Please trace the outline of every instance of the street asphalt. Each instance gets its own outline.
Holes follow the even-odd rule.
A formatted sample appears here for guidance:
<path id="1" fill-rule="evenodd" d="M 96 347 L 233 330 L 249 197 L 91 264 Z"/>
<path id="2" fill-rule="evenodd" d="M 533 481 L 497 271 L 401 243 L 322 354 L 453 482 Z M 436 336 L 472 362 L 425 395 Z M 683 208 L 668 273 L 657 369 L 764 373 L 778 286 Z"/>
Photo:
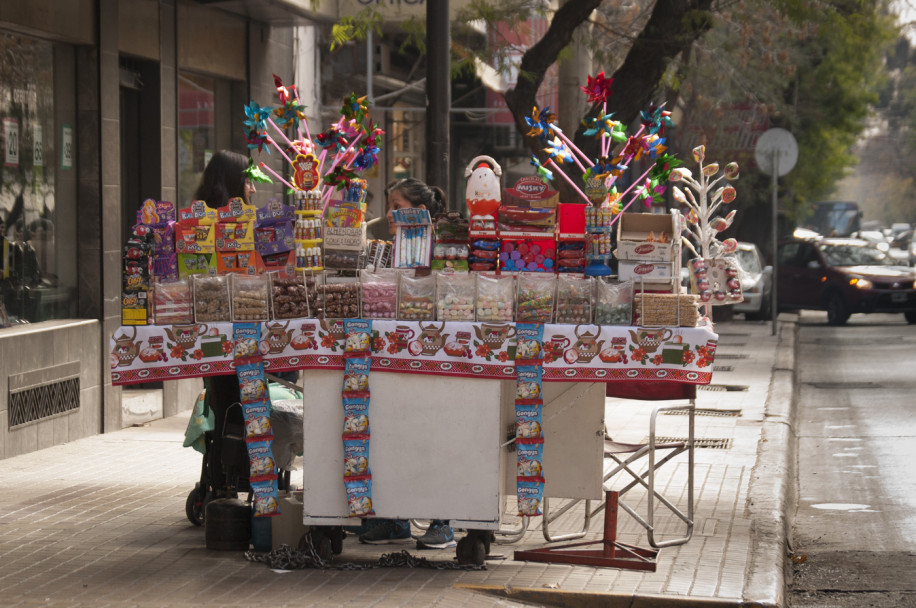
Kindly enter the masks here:
<path id="1" fill-rule="evenodd" d="M 659 550 L 655 572 L 514 560 L 514 551 L 547 547 L 539 521 L 533 520 L 520 540 L 498 534 L 485 570 L 453 569 L 455 550 L 419 550 L 411 545 L 362 545 L 350 534 L 332 564 L 376 565 L 384 554 L 405 550 L 439 568 L 279 569 L 245 559 L 243 552 L 207 550 L 204 528 L 193 526 L 185 516 L 185 500 L 200 474 L 201 454 L 181 446 L 189 413 L 3 460 L 0 470 L 0 605 L 12 607 L 123 607 L 260 606 L 591 606 L 626 607 L 784 606 L 786 546 L 794 477 L 795 316 L 782 314 L 773 336 L 771 323 L 736 320 L 716 324 L 719 335 L 712 384 L 697 391 L 694 530 L 688 543 Z M 606 399 L 606 432 L 616 442 L 643 442 L 648 434 L 648 416 L 655 407 L 674 403 Z M 684 453 L 658 470 L 658 483 L 677 506 L 686 507 L 687 458 Z M 646 531 L 621 509 L 618 524 L 618 541 L 647 548 Z M 675 438 L 686 437 L 686 415 L 659 415 L 657 435 Z M 553 536 L 581 529 L 583 506 L 576 505 L 549 527 Z M 656 540 L 672 538 L 682 533 L 682 522 L 668 513 L 656 513 Z M 646 505 L 645 494 L 637 487 L 621 497 L 637 511 Z M 598 515 L 581 542 L 601 540 L 603 516 Z M 505 527 L 517 525 L 516 516 L 505 514 Z M 609 488 L 618 489 L 626 481 L 615 476 Z"/>

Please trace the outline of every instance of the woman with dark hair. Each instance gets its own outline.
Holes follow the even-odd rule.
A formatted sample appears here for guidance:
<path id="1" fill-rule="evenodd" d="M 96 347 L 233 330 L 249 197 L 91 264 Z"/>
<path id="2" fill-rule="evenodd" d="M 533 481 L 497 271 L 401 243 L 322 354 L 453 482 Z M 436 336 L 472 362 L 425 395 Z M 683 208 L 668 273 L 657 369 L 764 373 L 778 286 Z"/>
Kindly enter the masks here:
<path id="1" fill-rule="evenodd" d="M 201 182 L 194 195 L 194 200 L 204 200 L 210 208 L 216 208 L 225 206 L 231 198 L 242 198 L 246 204 L 251 204 L 250 197 L 256 190 L 253 184 L 245 173 L 249 165 L 247 156 L 228 150 L 220 150 L 211 158 L 204 171 Z"/>
<path id="2" fill-rule="evenodd" d="M 440 213 L 446 209 L 446 196 L 443 190 L 436 186 L 430 186 L 416 178 L 407 178 L 390 183 L 385 190 L 387 210 L 386 215 L 389 227 L 389 232 L 392 236 L 396 234 L 396 228 L 392 219 L 392 210 L 412 207 L 416 208 L 427 209 L 433 219 Z"/>

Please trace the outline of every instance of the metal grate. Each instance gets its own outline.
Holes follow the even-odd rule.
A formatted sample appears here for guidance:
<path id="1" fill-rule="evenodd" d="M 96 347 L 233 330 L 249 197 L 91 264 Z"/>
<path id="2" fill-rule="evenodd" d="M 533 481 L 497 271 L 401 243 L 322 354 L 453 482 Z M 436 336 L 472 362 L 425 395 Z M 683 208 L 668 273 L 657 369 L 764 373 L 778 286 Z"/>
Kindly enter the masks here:
<path id="1" fill-rule="evenodd" d="M 8 422 L 10 429 L 79 409 L 80 405 L 80 381 L 79 376 L 75 376 L 9 392 Z"/>
<path id="2" fill-rule="evenodd" d="M 694 410 L 695 417 L 696 416 L 727 417 L 740 417 L 741 409 L 730 409 L 726 410 L 722 409 L 702 409 L 698 408 Z M 668 410 L 663 412 L 663 415 L 686 415 L 690 412 L 686 410 Z"/>
<path id="3" fill-rule="evenodd" d="M 734 369 L 734 367 L 729 365 L 714 365 L 713 367 L 713 371 L 716 372 L 732 372 Z"/>
<path id="4" fill-rule="evenodd" d="M 694 438 L 694 448 L 721 449 L 729 449 L 732 444 L 732 438 Z M 662 436 L 656 436 L 656 444 L 665 443 L 686 443 L 689 439 L 686 437 Z M 648 445 L 648 436 L 641 442 Z"/>
<path id="5" fill-rule="evenodd" d="M 748 391 L 749 386 L 743 385 L 710 384 L 708 385 L 697 385 L 698 390 L 715 391 L 741 392 Z"/>
<path id="6" fill-rule="evenodd" d="M 883 385 L 886 389 L 886 386 L 875 382 L 863 381 L 865 382 L 809 382 L 803 384 L 819 389 L 837 389 L 841 390 L 862 389 L 874 389 L 881 388 Z"/>
<path id="7" fill-rule="evenodd" d="M 730 360 L 747 359 L 749 355 L 741 353 L 722 353 L 718 352 L 714 355 L 716 360 Z"/>

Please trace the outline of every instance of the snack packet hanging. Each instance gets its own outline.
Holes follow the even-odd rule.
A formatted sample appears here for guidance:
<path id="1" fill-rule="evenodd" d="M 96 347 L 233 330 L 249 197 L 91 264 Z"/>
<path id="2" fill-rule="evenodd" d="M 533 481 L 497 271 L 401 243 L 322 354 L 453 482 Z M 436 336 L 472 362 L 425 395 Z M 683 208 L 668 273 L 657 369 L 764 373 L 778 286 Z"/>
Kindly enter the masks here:
<path id="1" fill-rule="evenodd" d="M 343 398 L 344 420 L 344 426 L 343 431 L 344 435 L 357 434 L 369 434 L 369 398 Z"/>
<path id="2" fill-rule="evenodd" d="M 369 464 L 369 451 L 370 439 L 369 435 L 347 435 L 343 435 L 344 459 L 344 478 L 365 476 L 370 475 Z"/>
<path id="3" fill-rule="evenodd" d="M 517 494 L 518 514 L 521 516 L 542 516 L 541 505 L 543 499 L 544 483 L 539 481 L 517 480 Z"/>
<path id="4" fill-rule="evenodd" d="M 344 328 L 347 335 L 344 351 L 344 356 L 348 358 L 368 358 L 371 354 L 371 340 L 372 324 L 371 320 L 352 318 L 344 319 Z"/>
<path id="5" fill-rule="evenodd" d="M 272 435 L 272 431 L 270 415 L 270 404 L 266 401 L 260 401 L 247 404 L 243 407 L 245 421 L 246 439 Z"/>
<path id="6" fill-rule="evenodd" d="M 517 439 L 515 444 L 517 456 L 517 476 L 527 478 L 540 478 L 532 480 L 543 481 L 543 438 L 531 438 L 529 439 Z"/>
<path id="7" fill-rule="evenodd" d="M 256 322 L 251 323 L 237 323 L 233 324 L 233 357 L 237 362 L 260 357 L 259 344 L 260 340 L 261 324 Z"/>
<path id="8" fill-rule="evenodd" d="M 516 365 L 516 378 L 517 382 L 516 393 L 516 404 L 538 404 L 542 403 L 541 399 L 542 381 L 542 369 L 541 365 L 521 366 Z"/>
<path id="9" fill-rule="evenodd" d="M 543 438 L 543 433 L 541 423 L 541 407 L 537 405 L 516 404 L 515 408 L 516 414 L 516 439 L 522 439 Z"/>
<path id="10" fill-rule="evenodd" d="M 276 479 L 269 479 L 271 480 L 251 481 L 251 486 L 253 497 L 253 513 L 255 517 L 266 517 L 275 516 L 280 514 L 278 499 L 278 484 Z"/>
<path id="11" fill-rule="evenodd" d="M 247 440 L 247 444 L 250 466 L 250 481 L 259 481 L 276 478 L 277 472 L 272 452 L 272 437 Z"/>
<path id="12" fill-rule="evenodd" d="M 369 398 L 369 375 L 371 359 L 367 357 L 361 358 L 353 358 L 345 359 L 345 371 L 343 381 L 342 393 L 344 398 Z"/>
<path id="13" fill-rule="evenodd" d="M 268 398 L 266 377 L 263 369 L 263 365 L 260 361 L 253 363 L 248 363 L 236 366 L 236 371 L 238 379 L 240 392 L 240 399 L 242 404 L 263 400 Z"/>
<path id="14" fill-rule="evenodd" d="M 372 503 L 371 494 L 372 483 L 371 476 L 366 476 L 362 477 L 345 479 L 345 488 L 347 496 L 348 511 L 350 517 L 363 517 L 375 514 Z"/>
<path id="15" fill-rule="evenodd" d="M 543 336 L 544 324 L 516 323 L 516 338 L 517 344 L 515 360 L 516 366 L 525 366 L 540 365 L 543 354 Z"/>

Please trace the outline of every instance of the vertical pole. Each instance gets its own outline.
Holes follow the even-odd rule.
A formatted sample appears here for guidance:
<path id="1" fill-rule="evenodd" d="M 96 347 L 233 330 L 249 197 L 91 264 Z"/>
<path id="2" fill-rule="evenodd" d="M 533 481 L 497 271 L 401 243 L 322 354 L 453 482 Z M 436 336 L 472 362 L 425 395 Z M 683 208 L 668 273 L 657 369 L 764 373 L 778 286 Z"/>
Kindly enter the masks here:
<path id="1" fill-rule="evenodd" d="M 616 545 L 617 516 L 618 512 L 618 499 L 619 493 L 616 491 L 606 491 L 606 500 L 604 522 L 603 545 L 602 556 L 608 558 L 615 557 Z"/>
<path id="2" fill-rule="evenodd" d="M 449 170 L 450 70 L 449 0 L 443 0 L 426 2 L 427 48 L 427 80 L 426 84 L 427 98 L 426 129 L 426 182 L 430 185 L 438 186 L 450 192 Z"/>
<path id="3" fill-rule="evenodd" d="M 370 106 L 374 103 L 373 83 L 374 73 L 374 38 L 372 28 L 370 27 L 367 32 L 366 39 L 366 64 L 367 100 Z"/>
<path id="4" fill-rule="evenodd" d="M 776 330 L 778 310 L 777 300 L 778 266 L 777 250 L 778 232 L 778 170 L 779 164 L 778 160 L 779 152 L 778 148 L 774 146 L 771 151 L 772 157 L 772 275 L 771 298 L 771 335 L 776 335 Z"/>

